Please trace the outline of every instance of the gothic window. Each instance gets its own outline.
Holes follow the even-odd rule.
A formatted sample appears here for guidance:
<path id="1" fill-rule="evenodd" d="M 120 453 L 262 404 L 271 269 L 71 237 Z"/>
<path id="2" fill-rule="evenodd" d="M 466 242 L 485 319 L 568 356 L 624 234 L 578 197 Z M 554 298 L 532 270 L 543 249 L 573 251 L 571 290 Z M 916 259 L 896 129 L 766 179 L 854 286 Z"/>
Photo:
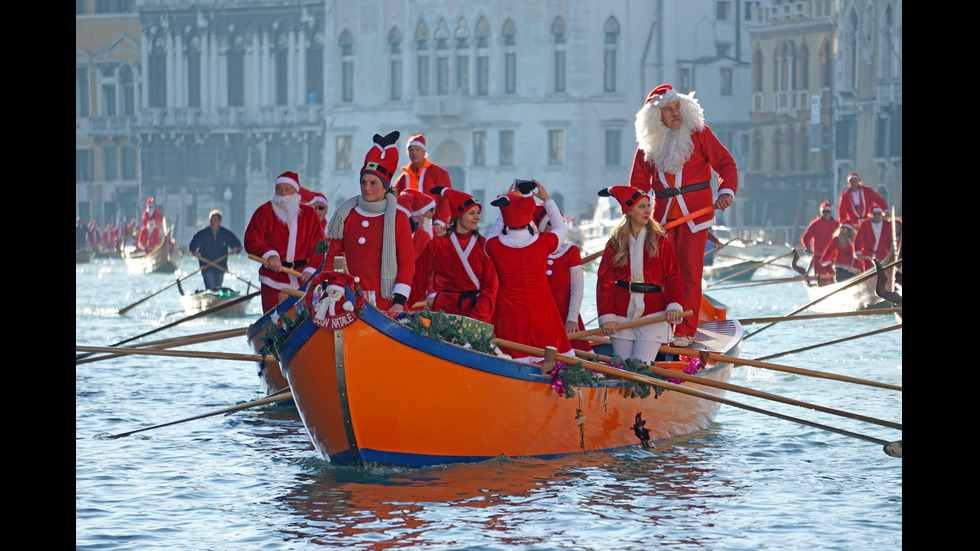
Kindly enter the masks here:
<path id="1" fill-rule="evenodd" d="M 419 96 L 427 96 L 429 93 L 429 64 L 430 58 L 428 49 L 429 47 L 428 43 L 430 36 L 428 28 L 424 21 L 420 21 L 416 29 L 415 35 L 416 55 L 416 78 L 417 92 Z"/>
<path id="2" fill-rule="evenodd" d="M 620 27 L 618 22 L 614 17 L 610 17 L 606 22 L 604 28 L 604 67 L 603 80 L 604 92 L 611 93 L 616 91 L 617 65 L 617 57 L 618 41 L 620 33 Z"/>
<path id="3" fill-rule="evenodd" d="M 339 45 L 341 52 L 341 100 L 346 103 L 353 102 L 354 96 L 354 38 L 352 33 L 346 28 L 340 35 Z"/>
<path id="4" fill-rule="evenodd" d="M 554 46 L 554 91 L 560 93 L 566 92 L 567 69 L 566 34 L 566 24 L 563 18 L 559 16 L 555 18 L 552 24 L 551 30 Z"/>
<path id="5" fill-rule="evenodd" d="M 476 93 L 480 96 L 485 96 L 489 94 L 489 55 L 487 51 L 490 45 L 490 29 L 487 20 L 482 16 L 478 21 L 476 26 L 475 33 L 477 45 L 476 70 Z"/>
<path id="6" fill-rule="evenodd" d="M 513 20 L 508 18 L 504 23 L 502 32 L 504 44 L 505 89 L 505 94 L 516 94 L 517 69 L 516 48 L 516 25 Z"/>
<path id="7" fill-rule="evenodd" d="M 392 101 L 400 101 L 402 98 L 403 74 L 402 45 L 402 36 L 400 31 L 397 27 L 393 27 L 389 33 L 388 40 L 390 58 L 389 67 L 389 85 L 390 89 L 389 98 Z"/>

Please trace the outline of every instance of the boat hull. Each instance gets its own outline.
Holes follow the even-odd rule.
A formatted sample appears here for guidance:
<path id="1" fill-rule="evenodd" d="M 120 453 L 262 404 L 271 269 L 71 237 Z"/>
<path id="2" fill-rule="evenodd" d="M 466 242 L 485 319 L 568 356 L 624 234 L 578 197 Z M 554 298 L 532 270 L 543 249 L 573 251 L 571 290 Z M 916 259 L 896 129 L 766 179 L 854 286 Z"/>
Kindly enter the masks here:
<path id="1" fill-rule="evenodd" d="M 142 254 L 135 248 L 128 249 L 123 252 L 123 257 L 127 265 L 128 273 L 133 274 L 166 273 L 174 273 L 179 268 L 180 256 L 176 248 L 176 244 L 172 239 L 163 243 L 152 251 Z"/>
<path id="2" fill-rule="evenodd" d="M 194 293 L 180 296 L 180 302 L 186 313 L 192 314 L 212 309 L 226 303 L 234 301 L 242 297 L 242 294 L 230 289 L 224 288 L 219 291 L 201 291 Z M 213 315 L 232 316 L 240 316 L 246 313 L 248 302 L 246 299 L 229 307 L 219 310 Z"/>
<path id="3" fill-rule="evenodd" d="M 266 347 L 266 332 L 278 326 L 278 320 L 285 316 L 292 318 L 295 314 L 295 308 L 298 298 L 293 296 L 261 316 L 256 322 L 250 325 L 246 333 L 246 338 L 251 349 L 257 354 L 263 354 L 267 355 L 271 353 Z M 289 387 L 289 383 L 283 374 L 280 365 L 275 362 L 268 362 L 256 365 L 259 378 L 268 396 Z"/>
<path id="4" fill-rule="evenodd" d="M 709 280 L 744 281 L 751 280 L 758 268 L 762 265 L 762 261 L 745 261 L 732 264 L 704 266 L 703 275 L 704 279 Z"/>
<path id="5" fill-rule="evenodd" d="M 810 306 L 809 310 L 815 313 L 828 313 L 858 311 L 890 307 L 890 303 L 876 294 L 876 281 L 874 277 L 867 277 L 868 271 L 844 281 L 821 286 L 808 282 L 804 282 L 810 303 L 821 300 Z M 864 281 L 854 283 L 854 278 L 865 277 Z"/>
<path id="6" fill-rule="evenodd" d="M 281 346 L 283 368 L 299 412 L 314 445 L 321 456 L 339 464 L 380 463 L 417 467 L 441 464 L 480 461 L 499 456 L 549 458 L 571 453 L 621 449 L 641 443 L 631 428 L 640 413 L 654 440 L 691 433 L 710 426 L 718 410 L 718 403 L 677 392 L 664 392 L 660 397 L 628 398 L 619 380 L 609 379 L 595 386 L 576 388 L 574 398 L 560 397 L 538 367 L 458 347 L 418 334 L 367 305 L 361 318 L 342 330 L 332 331 L 305 320 Z M 708 380 L 728 382 L 732 365 L 713 365 L 699 373 Z M 718 395 L 724 392 L 690 382 L 689 387 Z"/>

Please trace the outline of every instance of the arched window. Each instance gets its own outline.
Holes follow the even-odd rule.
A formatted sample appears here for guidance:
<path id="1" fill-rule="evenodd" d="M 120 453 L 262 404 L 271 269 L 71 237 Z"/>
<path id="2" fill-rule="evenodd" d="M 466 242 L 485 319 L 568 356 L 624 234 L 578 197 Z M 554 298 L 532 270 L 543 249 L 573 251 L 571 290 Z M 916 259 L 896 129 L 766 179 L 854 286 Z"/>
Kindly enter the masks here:
<path id="1" fill-rule="evenodd" d="M 507 94 L 515 94 L 517 77 L 516 40 L 517 29 L 516 25 L 512 19 L 508 18 L 504 23 L 502 31 L 504 50 L 505 86 L 504 92 Z"/>
<path id="2" fill-rule="evenodd" d="M 561 93 L 566 91 L 567 72 L 566 32 L 566 24 L 564 19 L 560 15 L 554 19 L 551 27 L 554 49 L 554 91 Z"/>
<path id="3" fill-rule="evenodd" d="M 620 26 L 615 17 L 609 17 L 604 26 L 604 59 L 603 90 L 607 93 L 611 93 L 616 91 L 617 54 L 620 31 Z"/>
<path id="4" fill-rule="evenodd" d="M 752 71 L 752 93 L 761 93 L 763 86 L 763 55 L 760 49 L 757 48 L 753 54 Z"/>
<path id="5" fill-rule="evenodd" d="M 751 168 L 756 171 L 762 171 L 763 138 L 761 132 L 757 130 L 754 133 L 752 139 Z"/>
<path id="6" fill-rule="evenodd" d="M 397 27 L 393 27 L 388 34 L 388 45 L 390 59 L 389 64 L 389 99 L 392 101 L 400 101 L 402 97 L 403 78 L 402 33 Z"/>
<path id="7" fill-rule="evenodd" d="M 859 48 L 859 22 L 857 11 L 852 9 L 849 13 L 846 20 L 844 31 L 841 37 L 841 57 L 843 61 L 843 77 L 842 88 L 845 90 L 854 90 L 857 86 L 858 70 Z"/>
<path id="8" fill-rule="evenodd" d="M 772 170 L 777 172 L 782 170 L 782 161 L 781 163 L 783 139 L 781 131 L 777 129 L 773 134 L 772 145 Z"/>
<path id="9" fill-rule="evenodd" d="M 798 149 L 799 153 L 799 172 L 809 172 L 809 136 L 807 128 L 803 127 L 800 132 L 799 147 Z"/>
<path id="10" fill-rule="evenodd" d="M 803 44 L 799 51 L 797 58 L 796 80 L 797 82 L 795 89 L 800 90 L 809 90 L 809 51 L 807 45 Z"/>
<path id="11" fill-rule="evenodd" d="M 339 44 L 341 52 L 342 72 L 341 78 L 342 102 L 353 102 L 354 92 L 354 63 L 353 50 L 354 42 L 353 35 L 349 30 L 345 29 L 340 35 Z"/>
<path id="12" fill-rule="evenodd" d="M 416 57 L 416 70 L 417 92 L 419 96 L 427 96 L 429 93 L 429 46 L 430 34 L 427 26 L 424 21 L 420 21 L 417 25 L 415 35 Z"/>
<path id="13" fill-rule="evenodd" d="M 476 25 L 475 34 L 477 50 L 476 63 L 476 87 L 477 95 L 481 96 L 485 96 L 489 94 L 489 55 L 488 51 L 490 44 L 490 28 L 486 18 L 481 16 Z"/>
<path id="14" fill-rule="evenodd" d="M 471 35 L 466 23 L 465 19 L 461 17 L 458 22 L 457 27 L 454 34 L 456 42 L 456 87 L 457 93 L 464 95 L 468 95 L 470 91 L 470 50 L 469 52 Z"/>

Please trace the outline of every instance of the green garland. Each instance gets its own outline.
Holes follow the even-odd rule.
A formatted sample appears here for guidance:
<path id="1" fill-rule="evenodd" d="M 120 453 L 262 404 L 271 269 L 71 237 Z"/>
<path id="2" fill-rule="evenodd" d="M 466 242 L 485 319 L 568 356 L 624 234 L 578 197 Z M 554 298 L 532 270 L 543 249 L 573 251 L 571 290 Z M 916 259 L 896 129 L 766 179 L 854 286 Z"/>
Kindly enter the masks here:
<path id="1" fill-rule="evenodd" d="M 571 398 L 575 396 L 574 387 L 594 386 L 599 380 L 596 373 L 584 367 L 581 361 L 574 364 L 556 362 L 556 367 L 549 373 L 553 378 L 552 386 L 560 396 Z M 655 400 L 663 393 L 664 388 L 626 379 L 622 379 L 625 384 L 620 387 L 620 392 L 628 398 L 645 398 L 653 392 Z M 655 374 L 649 369 L 649 365 L 641 361 L 631 358 L 624 361 L 621 357 L 614 355 L 609 362 L 612 366 L 627 371 L 666 381 L 666 378 Z"/>
<path id="2" fill-rule="evenodd" d="M 499 353 L 499 348 L 491 342 L 494 337 L 493 328 L 491 324 L 467 317 L 426 310 L 422 312 L 409 312 L 401 314 L 397 320 L 416 333 L 476 351 L 495 355 Z"/>
<path id="3" fill-rule="evenodd" d="M 271 354 L 281 363 L 280 349 L 292 332 L 308 318 L 311 317 L 309 311 L 299 302 L 294 311 L 296 316 L 291 318 L 287 315 L 282 315 L 277 322 L 270 323 L 264 328 L 263 339 L 265 344 L 259 353 L 264 357 Z M 264 367 L 265 360 L 263 358 L 262 362 Z"/>

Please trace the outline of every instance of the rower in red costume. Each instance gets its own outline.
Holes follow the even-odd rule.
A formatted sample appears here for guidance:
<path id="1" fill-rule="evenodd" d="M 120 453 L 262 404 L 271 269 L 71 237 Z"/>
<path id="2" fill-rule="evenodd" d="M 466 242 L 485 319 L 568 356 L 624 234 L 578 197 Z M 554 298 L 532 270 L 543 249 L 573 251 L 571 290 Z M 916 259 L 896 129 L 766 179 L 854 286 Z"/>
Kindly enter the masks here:
<path id="1" fill-rule="evenodd" d="M 865 260 L 867 266 L 871 266 L 874 259 L 884 263 L 892 249 L 893 239 L 891 224 L 884 222 L 884 209 L 876 205 L 872 210 L 871 218 L 865 220 L 860 223 L 854 241 L 855 255 Z"/>
<path id="2" fill-rule="evenodd" d="M 319 192 L 315 192 L 306 188 L 300 189 L 301 201 L 315 210 L 319 219 L 325 236 L 327 222 L 328 202 L 326 196 Z"/>
<path id="3" fill-rule="evenodd" d="M 624 215 L 621 221 L 613 230 L 603 252 L 597 275 L 596 301 L 602 333 L 609 336 L 615 353 L 622 358 L 633 358 L 648 362 L 655 361 L 661 345 L 671 340 L 670 325 L 680 321 L 684 300 L 684 291 L 678 259 L 661 226 L 651 218 L 655 206 L 646 192 L 629 186 L 613 186 L 599 191 L 599 196 L 611 196 L 617 199 Z M 668 317 L 666 321 L 625 329 L 616 329 L 619 324 L 664 314 Z"/>
<path id="4" fill-rule="evenodd" d="M 300 184 L 297 173 L 286 171 L 275 179 L 275 192 L 271 200 L 259 206 L 253 214 L 244 234 L 244 248 L 250 254 L 268 260 L 268 266 L 262 265 L 259 270 L 263 311 L 269 311 L 287 297 L 280 292 L 285 288 L 298 289 L 319 269 L 323 256 L 315 253 L 316 244 L 323 239 L 323 232 L 316 212 L 302 201 Z M 301 273 L 300 277 L 288 274 L 281 270 L 285 267 Z"/>
<path id="5" fill-rule="evenodd" d="M 855 257 L 854 237 L 855 233 L 853 223 L 849 220 L 843 220 L 833 238 L 817 261 L 827 268 L 833 270 L 837 282 L 844 281 L 864 271 L 867 267 L 865 261 Z M 819 283 L 824 283 L 822 279 Z"/>
<path id="6" fill-rule="evenodd" d="M 447 170 L 431 161 L 428 157 L 425 138 L 421 133 L 410 137 L 406 147 L 410 163 L 401 168 L 402 174 L 397 180 L 395 186 L 398 193 L 406 189 L 414 189 L 428 193 L 435 187 L 452 187 L 451 179 Z M 442 233 L 451 216 L 448 203 L 438 196 L 436 211 L 432 219 L 433 226 L 437 226 L 437 233 Z"/>
<path id="7" fill-rule="evenodd" d="M 580 249 L 566 240 L 561 243 L 556 251 L 548 256 L 546 273 L 551 291 L 559 311 L 560 317 L 564 320 L 566 333 L 573 333 L 586 330 L 580 314 L 584 293 L 584 269 Z M 550 217 L 541 204 L 537 206 L 534 218 L 534 224 L 540 232 L 552 231 Z M 582 339 L 573 339 L 569 341 L 576 350 L 592 351 L 592 345 L 590 341 Z"/>
<path id="8" fill-rule="evenodd" d="M 436 199 L 430 195 L 414 189 L 405 189 L 397 196 L 398 208 L 406 213 L 410 218 L 410 223 L 412 230 L 414 249 L 417 262 L 423 251 L 433 237 L 431 230 L 425 222 L 431 218 L 436 207 Z"/>
<path id="9" fill-rule="evenodd" d="M 712 191 L 710 185 L 713 171 L 718 174 L 718 198 L 713 202 L 715 209 L 725 210 L 733 203 L 737 186 L 737 167 L 730 153 L 704 122 L 704 113 L 693 93 L 681 95 L 666 84 L 653 89 L 636 116 L 635 127 L 638 146 L 629 180 L 630 186 L 653 193 L 655 204 L 654 219 L 661 225 L 712 205 Z M 685 318 L 675 329 L 673 345 L 688 346 L 694 340 L 700 312 L 704 254 L 708 230 L 715 221 L 713 209 L 668 231 L 668 239 L 680 262 L 681 277 L 684 283 L 685 310 L 691 310 L 694 314 Z"/>
<path id="10" fill-rule="evenodd" d="M 396 313 L 404 311 L 406 302 L 411 293 L 411 285 L 415 270 L 415 258 L 409 216 L 400 210 L 391 184 L 398 162 L 397 140 L 400 134 L 396 131 L 383 137 L 375 133 L 374 144 L 367 153 L 360 175 L 360 195 L 348 199 L 339 206 L 327 226 L 327 236 L 329 240 L 328 258 L 345 256 L 348 272 L 359 279 L 359 284 L 366 301 L 385 311 Z"/>
<path id="11" fill-rule="evenodd" d="M 840 224 L 832 215 L 832 206 L 829 202 L 825 201 L 820 204 L 820 216 L 812 221 L 801 236 L 801 241 L 807 252 L 812 255 L 813 260 L 814 274 L 818 276 L 823 276 L 825 281 L 833 278 L 833 270 L 829 265 L 825 265 L 818 260 L 832 240 Z"/>
<path id="12" fill-rule="evenodd" d="M 865 219 L 871 216 L 872 210 L 876 206 L 887 211 L 887 204 L 883 197 L 868 186 L 862 184 L 861 178 L 855 173 L 851 173 L 848 177 L 848 188 L 844 190 L 839 200 L 838 211 L 838 220 L 848 219 L 859 225 Z"/>
<path id="13" fill-rule="evenodd" d="M 498 281 L 495 268 L 484 249 L 486 240 L 479 232 L 478 227 L 483 207 L 469 194 L 449 188 L 435 187 L 430 193 L 439 194 L 449 205 L 450 219 L 444 235 L 433 237 L 417 261 L 412 303 L 424 298 L 430 311 L 462 315 L 492 324 L 498 289 Z"/>
<path id="14" fill-rule="evenodd" d="M 494 333 L 499 338 L 540 348 L 554 347 L 558 354 L 574 355 L 565 330 L 564 321 L 552 296 L 546 274 L 548 256 L 556 251 L 565 237 L 566 229 L 562 214 L 543 186 L 536 181 L 518 180 L 507 194 L 498 197 L 491 204 L 500 208 L 501 213 L 490 232 L 484 249 L 495 266 L 499 284 L 494 315 Z M 532 221 L 536 206 L 532 191 L 535 187 L 546 211 L 552 219 L 553 228 L 551 232 L 540 233 L 535 230 Z M 519 362 L 533 358 L 529 354 L 501 347 L 503 351 Z"/>

